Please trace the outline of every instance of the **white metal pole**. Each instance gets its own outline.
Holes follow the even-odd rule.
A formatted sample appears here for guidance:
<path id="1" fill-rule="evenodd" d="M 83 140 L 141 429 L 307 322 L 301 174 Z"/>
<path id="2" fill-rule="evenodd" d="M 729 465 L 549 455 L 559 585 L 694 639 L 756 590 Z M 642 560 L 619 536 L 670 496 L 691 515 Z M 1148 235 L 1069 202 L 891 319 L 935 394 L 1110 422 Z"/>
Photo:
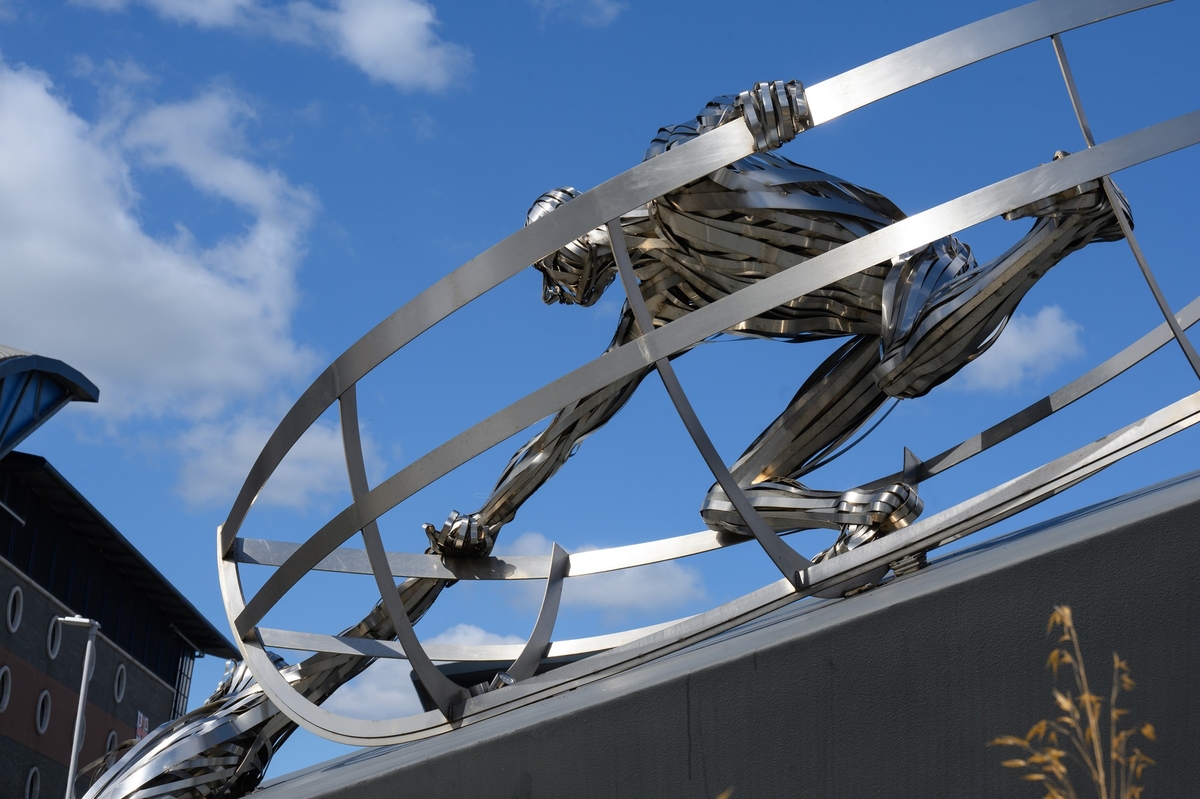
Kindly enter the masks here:
<path id="1" fill-rule="evenodd" d="M 74 787 L 79 753 L 82 744 L 83 728 L 87 694 L 94 659 L 95 637 L 100 625 L 96 621 L 78 616 L 60 618 L 61 623 L 73 626 L 87 626 L 88 630 L 79 698 L 72 745 L 69 762 L 65 799 L 75 799 Z"/>

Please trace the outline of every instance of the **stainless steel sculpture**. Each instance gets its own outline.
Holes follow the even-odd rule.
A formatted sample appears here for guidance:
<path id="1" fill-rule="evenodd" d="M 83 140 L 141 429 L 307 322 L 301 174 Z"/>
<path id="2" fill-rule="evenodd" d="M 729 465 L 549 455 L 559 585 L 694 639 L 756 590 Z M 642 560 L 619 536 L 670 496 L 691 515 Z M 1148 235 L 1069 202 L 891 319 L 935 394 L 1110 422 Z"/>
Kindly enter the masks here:
<path id="1" fill-rule="evenodd" d="M 334 740 L 355 744 L 394 743 L 446 732 L 656 658 L 811 594 L 840 595 L 919 565 L 923 553 L 1037 503 L 1119 459 L 1200 420 L 1200 392 L 963 504 L 922 520 L 917 485 L 1087 394 L 1173 339 L 1179 342 L 1200 375 L 1200 361 L 1182 331 L 1200 316 L 1200 300 L 1172 315 L 1135 243 L 1127 205 L 1107 175 L 1200 141 L 1200 111 L 1094 146 L 1058 33 L 1153 4 L 1156 0 L 1041 0 L 920 44 L 804 90 L 798 83 L 763 83 L 740 95 L 715 99 L 694 121 L 661 130 L 642 164 L 584 194 L 567 188 L 546 192 L 530 209 L 527 226 L 450 274 L 376 327 L 328 367 L 287 414 L 256 462 L 218 536 L 218 563 L 229 619 L 246 659 L 206 706 L 156 731 L 100 774 L 88 797 L 240 795 L 255 785 L 272 753 L 298 724 Z M 1027 289 L 1049 268 L 1088 243 L 1123 238 L 1130 242 L 1168 322 L 1086 375 L 986 432 L 924 462 L 908 456 L 903 471 L 848 491 L 815 491 L 798 482 L 852 436 L 891 397 L 919 397 L 991 345 Z M 771 153 L 807 128 L 991 55 L 1046 37 L 1052 40 L 1089 147 L 910 217 L 873 192 Z M 591 305 L 619 275 L 628 300 L 607 353 L 480 422 L 372 488 L 367 482 L 359 437 L 356 382 L 425 330 L 532 262 L 542 272 L 545 301 Z M 657 371 L 717 482 L 702 503 L 705 532 L 570 555 L 556 545 L 546 557 L 491 557 L 498 531 L 561 465 L 579 441 L 613 416 L 650 371 Z M 734 546 L 754 538 L 784 579 L 696 617 L 595 639 L 551 641 L 563 580 Z M 850 338 L 800 389 L 787 408 L 730 468 L 721 461 L 686 398 L 669 360 L 722 332 L 797 342 L 834 335 Z M 354 502 L 300 545 L 238 536 L 255 496 L 301 434 L 337 401 Z M 448 582 L 457 579 L 545 579 L 546 592 L 535 628 L 524 646 L 424 647 L 412 627 Z M 430 548 L 425 554 L 385 552 L 376 519 L 465 461 L 551 414 L 549 426 L 516 454 L 481 509 L 426 528 Z M 372 575 L 382 600 L 363 621 L 334 636 L 263 626 L 272 608 L 310 569 Z M 335 715 L 319 704 L 379 657 L 406 658 L 439 709 L 413 717 L 365 721 Z M 953 233 L 1000 215 L 1034 223 L 1013 249 L 979 266 Z M 492 683 L 462 689 L 434 667 L 433 661 L 511 661 Z M 787 545 L 779 534 L 811 526 L 837 529 L 837 541 L 811 561 Z M 240 570 L 244 564 L 274 567 L 263 585 L 247 598 Z M 589 654 L 589 658 L 534 677 L 543 657 Z M 318 653 L 284 668 L 267 648 Z M 365 549 L 340 548 L 361 531 Z"/>

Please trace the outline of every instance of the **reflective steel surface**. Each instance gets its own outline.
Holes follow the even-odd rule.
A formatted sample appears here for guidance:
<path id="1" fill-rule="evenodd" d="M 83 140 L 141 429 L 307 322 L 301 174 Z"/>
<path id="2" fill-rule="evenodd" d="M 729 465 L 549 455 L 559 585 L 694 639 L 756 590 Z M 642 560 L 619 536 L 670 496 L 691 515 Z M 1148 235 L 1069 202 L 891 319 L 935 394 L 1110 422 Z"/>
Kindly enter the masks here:
<path id="1" fill-rule="evenodd" d="M 1026 292 L 1055 264 L 1095 242 L 1127 239 L 1157 296 L 1161 295 L 1132 235 L 1130 206 L 1108 175 L 1200 142 L 1200 111 L 1097 145 L 1092 141 L 1057 33 L 1148 6 L 1144 0 L 1041 0 L 932 39 L 808 88 L 794 81 L 759 82 L 744 93 L 714 98 L 692 121 L 660 129 L 641 164 L 588 192 L 553 188 L 533 202 L 526 227 L 460 267 L 385 320 L 334 361 L 288 412 L 254 465 L 218 537 L 218 569 L 230 623 L 245 657 L 206 704 L 103 763 L 88 797 L 243 795 L 257 784 L 272 754 L 298 725 L 345 744 L 389 744 L 439 734 L 608 676 L 727 630 L 808 595 L 838 596 L 869 588 L 890 572 L 916 571 L 929 550 L 995 523 L 1200 420 L 1200 392 L 951 509 L 922 519 L 920 484 L 1071 404 L 1175 339 L 1188 349 L 1183 331 L 1200 317 L 1200 298 L 1176 315 L 1160 300 L 1169 321 L 1087 374 L 1001 423 L 924 462 L 907 452 L 903 470 L 863 485 L 815 489 L 799 481 L 852 438 L 890 398 L 921 397 L 991 346 Z M 807 129 L 876 100 L 1025 43 L 1052 37 L 1088 147 L 909 217 L 877 193 L 771 152 Z M 542 275 L 545 302 L 591 305 L 618 282 L 627 300 L 609 351 L 467 429 L 373 487 L 366 478 L 356 402 L 356 382 L 424 331 L 531 263 Z M 708 531 L 596 551 L 569 554 L 556 544 L 544 557 L 492 557 L 503 528 L 584 439 L 617 414 L 650 371 L 656 371 L 716 480 L 699 509 Z M 783 579 L 705 613 L 657 626 L 586 639 L 553 640 L 565 580 L 669 560 L 753 541 L 763 548 Z M 710 336 L 722 333 L 797 343 L 836 336 L 847 340 L 801 387 L 783 412 L 731 465 L 721 461 L 670 362 Z M 353 502 L 299 545 L 238 536 L 254 499 L 293 444 L 337 402 Z M 517 646 L 425 647 L 412 627 L 453 580 L 546 580 L 541 610 L 527 644 Z M 381 515 L 476 455 L 550 415 L 549 425 L 515 453 L 480 509 L 425 526 L 426 552 L 386 552 L 376 524 Z M 267 614 L 311 570 L 371 575 L 382 599 L 362 621 L 334 635 L 264 626 Z M 364 720 L 336 715 L 320 704 L 378 658 L 406 658 L 439 709 L 407 718 Z M 1007 253 L 981 265 L 955 233 L 999 215 L 1023 223 Z M 454 684 L 433 661 L 510 661 L 492 681 L 468 688 Z M 810 560 L 785 543 L 785 534 L 815 526 L 837 531 L 836 543 Z M 247 592 L 242 565 L 270 566 L 271 574 L 256 591 Z M 545 657 L 590 656 L 535 677 Z M 317 653 L 287 667 L 266 649 Z M 361 532 L 364 550 L 343 546 Z"/>

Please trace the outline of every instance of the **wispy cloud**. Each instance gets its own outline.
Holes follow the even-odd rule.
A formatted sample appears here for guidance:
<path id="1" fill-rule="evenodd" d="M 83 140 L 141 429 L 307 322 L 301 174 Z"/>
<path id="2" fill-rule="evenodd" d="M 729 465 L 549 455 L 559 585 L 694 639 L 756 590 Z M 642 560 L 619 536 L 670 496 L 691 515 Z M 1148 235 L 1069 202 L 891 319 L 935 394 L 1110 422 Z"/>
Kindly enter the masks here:
<path id="1" fill-rule="evenodd" d="M 72 112 L 42 72 L 0 64 L 0 148 L 14 157 L 0 159 L 0 263 L 7 264 L 0 301 L 0 341 L 67 361 L 99 385 L 102 401 L 91 409 L 116 436 L 132 420 L 157 420 L 163 437 L 157 444 L 182 455 L 180 491 L 191 504 L 228 503 L 273 425 L 262 417 L 277 411 L 277 394 L 287 394 L 317 366 L 318 356 L 293 338 L 290 327 L 298 293 L 295 277 L 318 204 L 314 194 L 252 159 L 246 133 L 255 113 L 252 103 L 227 89 L 215 88 L 182 102 L 153 105 L 118 87 L 145 81 L 136 65 L 77 65 L 80 73 L 102 72 L 112 100 L 101 122 L 90 124 Z M 233 231 L 203 246 L 182 223 L 165 237 L 145 230 L 134 175 L 144 170 L 166 170 L 179 175 L 198 192 L 233 207 L 240 218 Z M 343 490 L 346 482 L 337 427 L 319 424 L 310 431 L 263 493 L 263 502 L 299 506 Z"/>
<path id="2" fill-rule="evenodd" d="M 628 3 L 617 0 L 531 0 L 532 4 L 541 10 L 543 21 L 552 17 L 568 18 L 592 27 L 604 27 L 614 22 L 621 12 L 628 7 Z"/>
<path id="3" fill-rule="evenodd" d="M 377 719 L 394 718 L 424 712 L 412 683 L 411 668 L 406 660 L 387 659 L 378 661 L 351 682 L 337 691 L 325 704 L 326 709 L 353 718 Z M 454 645 L 458 646 L 524 644 L 524 639 L 511 635 L 497 635 L 472 624 L 460 623 L 425 641 L 426 645 Z"/>
<path id="4" fill-rule="evenodd" d="M 700 572 L 693 568 L 674 562 L 664 562 L 625 570 L 568 579 L 564 585 L 562 600 L 564 606 L 599 611 L 613 617 L 639 613 L 654 613 L 679 609 L 693 602 L 704 599 L 707 595 Z M 496 549 L 504 555 L 544 555 L 550 552 L 551 542 L 538 532 L 527 532 L 504 544 L 502 538 Z M 584 546 L 577 551 L 588 551 L 598 547 Z"/>
<path id="5" fill-rule="evenodd" d="M 0 160 L 0 252 L 3 262 L 21 267 L 6 269 L 0 325 L 4 341 L 67 360 L 97 382 L 104 398 L 98 410 L 111 419 L 139 415 L 203 418 L 221 412 L 233 400 L 259 395 L 274 384 L 306 374 L 315 364 L 315 355 L 291 339 L 289 327 L 296 296 L 294 273 L 304 248 L 304 235 L 317 205 L 314 197 L 276 172 L 257 165 L 238 154 L 239 124 L 248 113 L 245 105 L 227 92 L 210 92 L 188 102 L 152 107 L 133 120 L 122 137 L 104 139 L 54 95 L 49 80 L 37 71 L 0 66 L 0 147 L 19 156 Z M 250 215 L 249 226 L 205 249 L 181 225 L 169 241 L 151 236 L 141 226 L 131 173 L 138 162 L 179 171 L 199 189 L 233 203 Z"/>
<path id="6" fill-rule="evenodd" d="M 423 709 L 411 680 L 411 668 L 406 660 L 384 659 L 373 664 L 352 681 L 338 689 L 323 705 L 326 709 L 344 716 L 362 719 L 377 719 L 396 718 L 422 713 Z"/>
<path id="7" fill-rule="evenodd" d="M 121 11 L 131 5 L 141 5 L 174 22 L 209 29 L 229 29 L 322 49 L 349 62 L 374 79 L 407 90 L 441 90 L 470 69 L 471 55 L 467 48 L 441 39 L 436 32 L 438 23 L 434 7 L 422 0 L 331 0 L 322 3 L 305 0 L 273 4 L 264 0 L 73 0 L 77 4 L 108 11 Z"/>
<path id="8" fill-rule="evenodd" d="M 1045 306 L 1032 316 L 1018 313 L 1011 318 L 999 338 L 986 352 L 962 370 L 952 383 L 961 389 L 971 391 L 999 391 L 1008 390 L 1052 372 L 1064 362 L 1084 354 L 1079 338 L 1082 326 L 1067 317 L 1060 306 Z"/>
<path id="9" fill-rule="evenodd" d="M 245 413 L 232 419 L 207 420 L 193 425 L 177 437 L 173 446 L 183 459 L 177 492 L 191 507 L 222 507 L 230 504 L 276 425 L 277 418 Z M 320 507 L 333 502 L 349 502 L 350 496 L 341 433 L 338 426 L 319 421 L 307 430 L 278 466 L 256 500 L 256 504 L 304 510 L 315 505 Z M 383 461 L 377 453 L 374 441 L 365 429 L 361 435 L 368 474 L 373 478 L 383 470 Z"/>
<path id="10" fill-rule="evenodd" d="M 464 623 L 459 623 L 432 637 L 427 643 L 433 645 L 472 646 L 483 645 L 498 645 L 525 644 L 525 639 L 515 635 L 501 635 L 489 632 L 475 625 Z"/>

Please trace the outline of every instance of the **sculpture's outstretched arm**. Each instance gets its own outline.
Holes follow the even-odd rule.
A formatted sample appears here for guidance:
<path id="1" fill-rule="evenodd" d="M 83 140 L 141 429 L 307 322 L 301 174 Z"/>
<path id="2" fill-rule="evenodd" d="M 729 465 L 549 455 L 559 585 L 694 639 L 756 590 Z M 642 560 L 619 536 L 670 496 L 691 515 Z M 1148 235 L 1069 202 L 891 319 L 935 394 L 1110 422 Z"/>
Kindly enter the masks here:
<path id="1" fill-rule="evenodd" d="M 522 504 L 561 468 L 578 444 L 613 417 L 625 404 L 648 373 L 648 368 L 585 397 L 559 411 L 547 427 L 513 455 L 484 504 L 477 512 L 465 515 L 454 512 L 439 531 L 427 524 L 425 528 L 435 552 L 457 555 L 482 555 L 491 551 L 501 526 L 512 520 Z M 626 343 L 637 337 L 636 324 L 627 309 L 623 313 L 609 350 Z"/>
<path id="2" fill-rule="evenodd" d="M 423 525 L 434 552 L 458 556 L 476 556 L 490 553 L 501 527 L 513 519 L 521 505 L 564 464 L 577 445 L 620 410 L 649 371 L 645 370 L 582 399 L 559 412 L 544 431 L 531 440 L 513 456 L 481 509 L 464 515 L 454 510 L 439 530 L 430 524 Z M 802 90 L 795 82 L 760 83 L 746 93 L 715 98 L 693 121 L 659 130 L 646 154 L 646 159 L 731 121 L 746 117 L 766 150 L 779 146 L 809 125 Z M 616 268 L 607 231 L 600 227 L 557 250 L 533 266 L 543 275 L 543 302 L 591 306 L 614 280 Z M 665 293 L 686 280 L 662 262 L 640 257 L 636 249 L 669 246 L 648 207 L 625 214 L 621 221 L 647 304 L 655 314 L 666 300 Z M 531 224 L 580 194 L 574 188 L 565 187 L 544 193 L 528 211 L 526 224 Z M 636 326 L 628 310 L 624 311 L 609 350 L 636 338 Z M 656 323 L 670 321 L 671 315 L 656 318 Z"/>

